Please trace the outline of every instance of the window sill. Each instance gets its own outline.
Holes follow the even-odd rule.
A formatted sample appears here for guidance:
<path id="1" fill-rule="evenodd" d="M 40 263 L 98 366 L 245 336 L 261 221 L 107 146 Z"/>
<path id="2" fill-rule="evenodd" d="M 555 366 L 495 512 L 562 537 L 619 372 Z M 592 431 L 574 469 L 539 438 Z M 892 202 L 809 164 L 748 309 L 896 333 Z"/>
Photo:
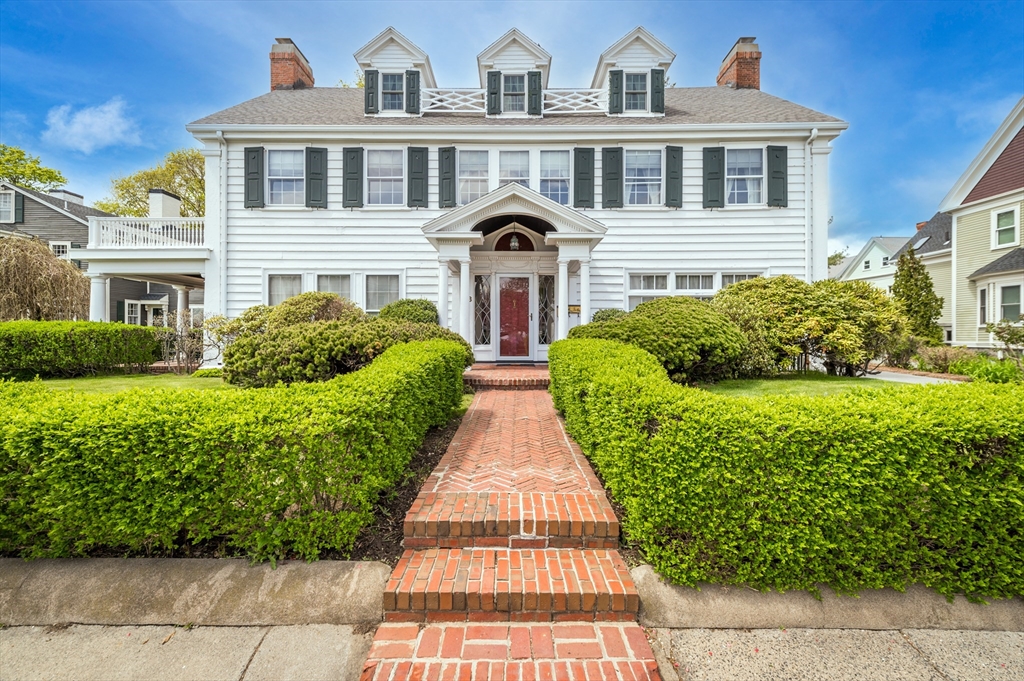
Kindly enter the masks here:
<path id="1" fill-rule="evenodd" d="M 325 210 L 323 209 L 308 207 L 302 204 L 296 204 L 294 205 L 267 205 L 261 208 L 249 208 L 246 210 L 257 210 L 274 212 L 297 211 L 302 211 Z"/>
<path id="2" fill-rule="evenodd" d="M 991 250 L 993 251 L 1009 249 L 1015 248 L 1020 246 L 1020 242 L 1019 241 L 1012 243 L 1008 244 L 996 245 L 992 246 Z"/>
<path id="3" fill-rule="evenodd" d="M 357 208 L 350 208 L 350 210 L 388 211 L 404 211 L 409 212 L 417 210 L 426 210 L 428 209 L 423 207 L 417 208 L 410 207 L 404 204 L 387 205 L 373 204 L 374 205 L 364 204 L 364 206 Z"/>
<path id="4" fill-rule="evenodd" d="M 763 210 L 783 208 L 779 206 L 769 206 L 763 203 L 757 204 L 734 204 L 712 209 L 713 210 L 735 211 L 750 210 Z"/>

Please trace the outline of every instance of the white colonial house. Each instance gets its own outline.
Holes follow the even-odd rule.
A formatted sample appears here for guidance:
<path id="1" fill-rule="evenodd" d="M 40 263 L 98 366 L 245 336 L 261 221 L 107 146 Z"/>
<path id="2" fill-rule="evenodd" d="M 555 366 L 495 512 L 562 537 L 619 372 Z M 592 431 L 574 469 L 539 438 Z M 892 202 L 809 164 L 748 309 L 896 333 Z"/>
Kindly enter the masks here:
<path id="1" fill-rule="evenodd" d="M 666 295 L 710 296 L 721 287 L 748 277 L 789 274 L 809 281 L 826 278 L 830 143 L 848 126 L 842 121 L 759 91 L 761 53 L 752 38 L 741 38 L 728 52 L 713 87 L 675 88 L 666 79 L 675 54 L 644 28 L 636 28 L 599 55 L 590 87 L 564 89 L 548 87 L 552 55 L 514 28 L 478 55 L 479 85 L 443 88 L 436 83 L 428 55 L 391 27 L 354 53 L 365 82 L 365 88 L 315 87 L 310 63 L 290 39 L 278 39 L 271 49 L 271 92 L 189 124 L 186 128 L 205 146 L 207 213 L 202 225 L 163 216 L 142 220 L 92 219 L 88 258 L 94 282 L 93 317 L 104 318 L 103 277 L 171 278 L 186 299 L 190 287 L 204 288 L 206 313 L 236 316 L 253 304 L 273 304 L 305 290 L 337 291 L 372 313 L 398 297 L 425 298 L 437 303 L 443 324 L 469 339 L 480 361 L 545 360 L 548 345 L 601 308 L 631 309 L 643 300 Z"/>

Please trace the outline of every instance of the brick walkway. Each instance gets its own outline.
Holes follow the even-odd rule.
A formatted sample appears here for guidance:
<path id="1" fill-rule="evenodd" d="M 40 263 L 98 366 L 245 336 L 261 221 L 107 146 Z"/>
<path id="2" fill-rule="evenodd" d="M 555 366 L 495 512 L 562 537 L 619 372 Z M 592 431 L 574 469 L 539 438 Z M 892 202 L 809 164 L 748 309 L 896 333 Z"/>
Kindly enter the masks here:
<path id="1" fill-rule="evenodd" d="M 618 550 L 619 524 L 603 490 L 583 454 L 567 434 L 546 390 L 547 367 L 474 366 L 465 377 L 478 391 L 448 450 L 424 485 L 404 523 L 406 551 L 393 572 L 384 594 L 385 623 L 379 628 L 363 672 L 363 680 L 397 681 L 401 679 L 659 679 L 657 666 L 642 629 L 635 622 L 640 599 Z"/>

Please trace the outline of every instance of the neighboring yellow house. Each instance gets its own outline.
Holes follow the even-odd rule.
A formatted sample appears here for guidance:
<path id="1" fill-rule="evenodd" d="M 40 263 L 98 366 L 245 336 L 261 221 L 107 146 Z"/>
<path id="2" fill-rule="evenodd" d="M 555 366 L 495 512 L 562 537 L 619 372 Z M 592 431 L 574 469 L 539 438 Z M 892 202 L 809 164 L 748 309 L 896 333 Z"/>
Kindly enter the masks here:
<path id="1" fill-rule="evenodd" d="M 952 344 L 983 348 L 998 346 L 985 329 L 985 324 L 1005 319 L 1016 321 L 1023 310 L 1024 282 L 1024 246 L 1021 217 L 1024 212 L 1024 98 L 1022 98 L 940 204 L 939 211 L 952 216 L 951 243 L 950 298 L 946 300 L 943 318 L 952 325 Z M 945 297 L 938 289 L 943 278 L 941 268 L 928 264 L 938 295 Z"/>
<path id="2" fill-rule="evenodd" d="M 928 222 L 918 223 L 916 234 L 908 240 L 890 259 L 894 269 L 899 258 L 906 250 L 912 247 L 916 255 L 920 258 L 931 278 L 934 292 L 944 300 L 942 314 L 938 321 L 939 326 L 943 328 L 943 337 L 946 342 L 951 342 L 953 337 L 952 286 L 952 217 L 948 214 L 939 212 L 935 214 Z"/>

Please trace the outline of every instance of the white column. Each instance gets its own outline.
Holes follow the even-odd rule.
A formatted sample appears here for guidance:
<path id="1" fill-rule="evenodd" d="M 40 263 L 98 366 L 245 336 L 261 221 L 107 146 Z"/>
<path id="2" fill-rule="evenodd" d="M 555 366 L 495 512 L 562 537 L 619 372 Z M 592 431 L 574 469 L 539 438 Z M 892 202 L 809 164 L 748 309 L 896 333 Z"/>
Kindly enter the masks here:
<path id="1" fill-rule="evenodd" d="M 591 319 L 590 284 L 590 259 L 580 260 L 580 301 L 581 305 L 580 318 L 580 323 L 583 324 L 589 323 Z"/>
<path id="2" fill-rule="evenodd" d="M 562 259 L 558 259 L 558 276 L 557 307 L 558 311 L 557 324 L 557 337 L 559 340 L 567 338 L 569 324 L 569 313 L 568 309 L 569 293 L 568 268 L 569 260 Z"/>
<path id="3" fill-rule="evenodd" d="M 189 305 L 189 288 L 181 286 L 174 286 L 177 296 L 176 307 L 177 327 L 181 328 L 185 320 L 184 314 L 187 312 Z"/>
<path id="4" fill-rule="evenodd" d="M 471 292 L 470 271 L 470 259 L 460 259 L 460 288 L 459 333 L 472 345 L 473 342 L 471 330 L 471 311 L 470 296 Z"/>
<path id="5" fill-rule="evenodd" d="M 94 275 L 90 277 L 90 321 L 104 321 L 107 314 L 106 309 L 108 302 L 106 297 L 107 289 L 107 277 Z"/>
<path id="6" fill-rule="evenodd" d="M 830 211 L 828 161 L 828 155 L 832 150 L 827 141 L 819 139 L 812 147 L 811 153 L 812 159 L 812 200 L 813 204 L 812 213 L 812 248 L 813 252 L 812 281 L 816 281 L 827 278 L 828 238 L 828 223 L 831 216 Z"/>
<path id="7" fill-rule="evenodd" d="M 111 297 L 112 279 L 107 277 L 106 282 L 104 296 L 104 316 L 103 321 L 112 322 L 110 314 L 110 305 Z"/>
<path id="8" fill-rule="evenodd" d="M 449 265 L 447 260 L 439 260 L 438 307 L 439 321 L 442 327 L 449 328 L 448 309 Z"/>

